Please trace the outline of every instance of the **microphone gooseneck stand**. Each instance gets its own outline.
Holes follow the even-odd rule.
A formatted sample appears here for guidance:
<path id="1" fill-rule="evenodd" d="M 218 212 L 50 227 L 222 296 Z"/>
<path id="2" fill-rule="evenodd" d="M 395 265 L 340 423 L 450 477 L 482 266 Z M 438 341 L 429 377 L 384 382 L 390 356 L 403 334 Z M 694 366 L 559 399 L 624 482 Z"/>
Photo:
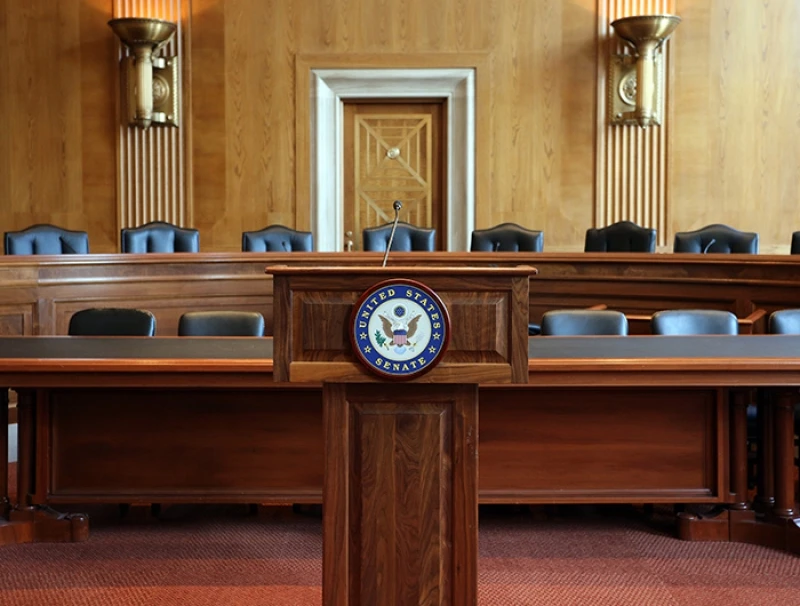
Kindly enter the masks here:
<path id="1" fill-rule="evenodd" d="M 386 266 L 388 259 L 389 253 L 391 249 L 395 233 L 399 219 L 399 212 L 402 207 L 402 203 L 397 199 L 393 204 L 393 208 L 395 212 L 395 215 L 386 250 L 383 258 L 382 267 Z"/>

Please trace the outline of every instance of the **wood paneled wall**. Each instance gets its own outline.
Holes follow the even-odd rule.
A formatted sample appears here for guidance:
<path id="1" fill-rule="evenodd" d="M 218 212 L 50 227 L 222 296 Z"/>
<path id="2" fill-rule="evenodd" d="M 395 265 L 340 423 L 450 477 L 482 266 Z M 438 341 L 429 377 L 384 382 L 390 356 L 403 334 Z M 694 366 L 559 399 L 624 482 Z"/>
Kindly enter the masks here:
<path id="1" fill-rule="evenodd" d="M 672 230 L 686 230 L 718 222 L 760 233 L 761 251 L 788 251 L 792 231 L 800 230 L 800 44 L 800 3 L 795 0 L 680 0 L 678 8 L 683 20 L 674 37 L 675 80 L 673 94 L 673 161 L 670 222 Z"/>
<path id="2" fill-rule="evenodd" d="M 111 8 L 109 0 L 87 0 L 79 2 L 48 0 L 0 0 L 0 106 L 0 231 L 19 229 L 34 223 L 51 222 L 73 229 L 89 229 L 91 252 L 114 251 L 117 247 L 115 144 L 116 123 L 115 102 L 119 80 L 116 75 L 117 52 L 113 35 L 107 25 Z"/>
<path id="3" fill-rule="evenodd" d="M 184 83 L 191 98 L 180 135 L 186 140 L 185 214 L 201 232 L 201 248 L 210 251 L 238 251 L 242 231 L 278 222 L 307 229 L 308 200 L 297 198 L 297 157 L 307 152 L 308 141 L 296 141 L 295 56 L 300 55 L 374 55 L 472 53 L 488 56 L 489 98 L 477 102 L 490 104 L 488 142 L 477 150 L 476 165 L 487 185 L 477 192 L 476 227 L 512 220 L 545 231 L 546 250 L 581 250 L 586 227 L 615 218 L 596 212 L 601 204 L 617 204 L 604 188 L 598 156 L 607 152 L 597 100 L 603 81 L 608 43 L 597 23 L 611 0 L 440 0 L 434 9 L 428 0 L 224 0 L 168 0 L 181 4 Z M 672 158 L 664 185 L 662 242 L 670 243 L 673 232 L 718 222 L 761 232 L 762 250 L 787 250 L 790 232 L 800 227 L 793 211 L 800 198 L 800 41 L 800 8 L 795 0 L 673 0 L 683 21 L 671 41 L 665 157 Z M 5 50 L 0 65 L 0 230 L 18 229 L 39 221 L 89 230 L 92 252 L 117 251 L 118 226 L 126 219 L 117 192 L 130 182 L 117 183 L 118 118 L 116 114 L 118 44 L 106 23 L 113 15 L 115 1 L 0 0 L 0 43 Z M 633 165 L 642 160 L 641 145 L 633 144 L 620 161 Z M 151 204 L 148 192 L 138 204 Z"/>
<path id="4" fill-rule="evenodd" d="M 595 13 L 592 3 L 516 0 L 439 0 L 434 10 L 428 1 L 336 0 L 313 2 L 294 0 L 266 4 L 259 0 L 193 0 L 195 182 L 196 217 L 206 240 L 222 251 L 237 243 L 230 240 L 230 232 L 264 225 L 269 220 L 294 225 L 298 205 L 308 205 L 308 200 L 296 199 L 295 166 L 297 154 L 309 152 L 294 145 L 294 56 L 309 54 L 393 55 L 386 66 L 395 67 L 396 54 L 490 53 L 491 98 L 477 101 L 491 104 L 489 144 L 477 150 L 476 169 L 489 179 L 488 195 L 477 201 L 476 224 L 480 227 L 503 221 L 515 221 L 546 230 L 553 245 L 575 242 L 592 221 L 594 139 Z"/>

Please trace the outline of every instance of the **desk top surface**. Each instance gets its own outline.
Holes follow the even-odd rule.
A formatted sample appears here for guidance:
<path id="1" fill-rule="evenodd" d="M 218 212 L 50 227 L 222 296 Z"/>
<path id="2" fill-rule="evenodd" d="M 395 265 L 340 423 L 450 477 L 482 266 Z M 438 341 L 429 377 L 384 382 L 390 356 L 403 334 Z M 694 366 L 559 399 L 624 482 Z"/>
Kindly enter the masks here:
<path id="1" fill-rule="evenodd" d="M 704 359 L 729 360 L 752 359 L 800 359 L 800 336 L 779 335 L 703 336 L 679 337 L 658 336 L 598 337 L 533 337 L 529 339 L 528 356 L 535 367 L 535 360 L 587 360 Z M 270 360 L 273 355 L 273 342 L 272 338 L 136 337 L 0 337 L 0 360 L 22 359 L 27 360 L 147 359 L 220 360 Z"/>

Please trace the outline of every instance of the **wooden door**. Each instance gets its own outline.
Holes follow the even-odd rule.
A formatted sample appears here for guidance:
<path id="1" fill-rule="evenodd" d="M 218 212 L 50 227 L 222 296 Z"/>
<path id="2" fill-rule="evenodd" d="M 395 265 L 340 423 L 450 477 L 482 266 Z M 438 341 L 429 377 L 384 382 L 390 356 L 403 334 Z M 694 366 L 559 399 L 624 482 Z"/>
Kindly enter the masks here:
<path id="1" fill-rule="evenodd" d="M 394 219 L 393 201 L 402 201 L 400 220 L 419 226 L 436 228 L 436 248 L 443 251 L 446 247 L 446 209 L 443 200 L 446 183 L 445 174 L 445 105 L 443 100 L 403 102 L 379 102 L 372 100 L 345 102 L 344 143 L 344 209 L 345 249 L 362 250 L 362 229 L 384 224 Z"/>

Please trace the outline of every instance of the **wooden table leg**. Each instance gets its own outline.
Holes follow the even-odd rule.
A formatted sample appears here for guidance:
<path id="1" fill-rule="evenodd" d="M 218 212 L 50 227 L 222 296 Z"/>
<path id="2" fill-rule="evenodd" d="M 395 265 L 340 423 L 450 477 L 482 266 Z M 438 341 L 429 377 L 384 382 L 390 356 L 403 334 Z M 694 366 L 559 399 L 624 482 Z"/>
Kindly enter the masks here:
<path id="1" fill-rule="evenodd" d="M 728 446 L 729 466 L 729 491 L 733 502 L 727 505 L 717 506 L 702 514 L 685 511 L 677 515 L 677 533 L 682 540 L 704 541 L 719 541 L 742 540 L 735 537 L 737 527 L 744 523 L 753 522 L 755 517 L 748 504 L 747 489 L 747 410 L 749 390 L 735 389 L 730 391 Z"/>
<path id="2" fill-rule="evenodd" d="M 774 394 L 771 390 L 761 390 L 757 410 L 757 429 L 758 433 L 757 456 L 757 491 L 753 506 L 757 512 L 764 513 L 771 510 L 774 504 L 774 455 L 773 420 L 774 412 L 772 402 Z"/>
<path id="3" fill-rule="evenodd" d="M 0 544 L 36 542 L 68 542 L 83 541 L 88 538 L 88 517 L 84 514 L 62 514 L 47 507 L 33 505 L 31 498 L 35 482 L 36 441 L 35 436 L 35 407 L 38 396 L 46 398 L 46 391 L 38 393 L 33 390 L 18 390 L 18 421 L 17 504 L 9 510 L 7 521 L 0 522 Z M 7 479 L 7 445 L 5 455 Z M 5 405 L 6 426 L 8 409 Z"/>
<path id="4" fill-rule="evenodd" d="M 323 606 L 407 606 L 412 605 L 477 606 L 477 543 L 478 531 L 477 498 L 477 385 L 405 384 L 324 384 L 326 463 L 323 498 Z"/>
<path id="5" fill-rule="evenodd" d="M 753 536 L 759 532 L 755 513 L 748 500 L 748 458 L 747 435 L 747 409 L 752 390 L 734 390 L 732 394 L 732 401 L 730 460 L 730 473 L 731 492 L 734 498 L 729 508 L 729 537 L 730 541 L 755 542 Z M 758 394 L 754 394 L 754 398 L 759 398 Z"/>
<path id="6" fill-rule="evenodd" d="M 9 474 L 9 466 L 8 453 L 9 443 L 8 439 L 9 413 L 8 388 L 0 388 L 0 425 L 3 429 L 0 433 L 0 474 L 3 474 L 0 478 L 0 521 L 7 518 L 10 506 L 8 478 Z"/>

